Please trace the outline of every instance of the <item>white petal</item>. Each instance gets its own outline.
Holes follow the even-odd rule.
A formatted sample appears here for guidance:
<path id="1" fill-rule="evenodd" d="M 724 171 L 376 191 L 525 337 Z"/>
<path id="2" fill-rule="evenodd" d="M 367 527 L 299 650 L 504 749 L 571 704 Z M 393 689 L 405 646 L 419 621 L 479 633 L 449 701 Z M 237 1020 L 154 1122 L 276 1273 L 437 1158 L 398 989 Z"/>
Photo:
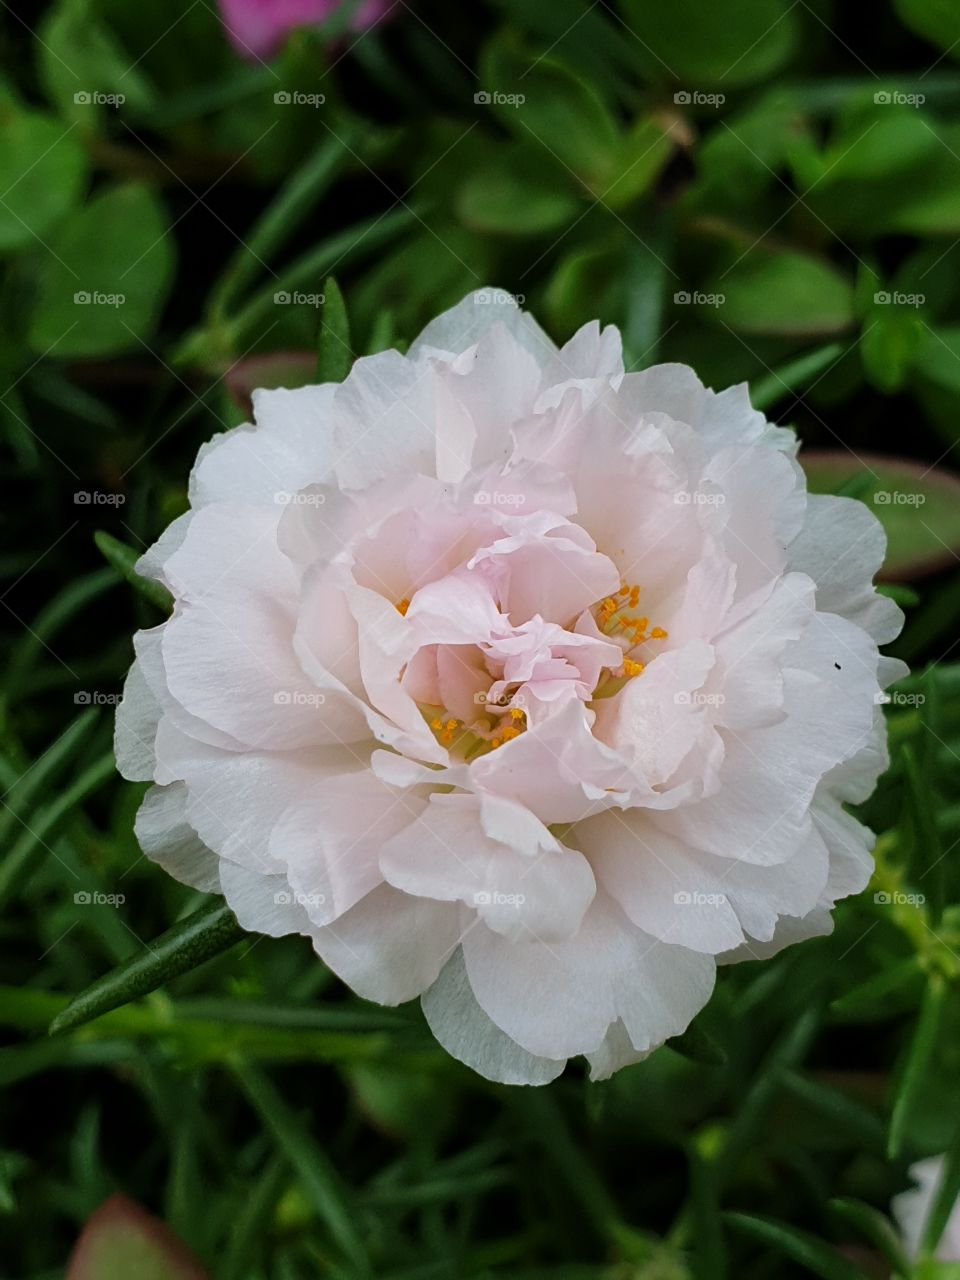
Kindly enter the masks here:
<path id="1" fill-rule="evenodd" d="M 190 479 L 190 498 L 194 509 L 215 502 L 250 504 L 281 505 L 294 493 L 329 476 L 335 455 L 333 443 L 333 385 L 292 390 L 255 390 L 253 397 L 258 426 L 244 425 L 217 436 L 201 448 Z"/>
<path id="2" fill-rule="evenodd" d="M 743 941 L 743 932 L 736 913 L 728 898 L 727 887 L 717 869 L 692 849 L 656 827 L 639 810 L 607 812 L 578 825 L 572 838 L 587 853 L 600 885 L 619 904 L 633 923 L 653 937 L 710 954 L 728 950 Z"/>
<path id="3" fill-rule="evenodd" d="M 269 853 L 278 863 L 286 865 L 289 883 L 315 925 L 330 924 L 383 882 L 378 862 L 382 844 L 415 821 L 425 802 L 417 796 L 386 787 L 366 770 L 321 780 L 309 793 L 301 796 L 281 814 L 269 838 Z"/>
<path id="4" fill-rule="evenodd" d="M 122 776 L 131 781 L 146 781 L 154 779 L 155 763 L 155 740 L 161 714 L 161 709 L 146 680 L 139 662 L 134 661 L 125 680 L 123 695 L 116 711 L 114 742 L 114 751 L 118 769 Z"/>
<path id="5" fill-rule="evenodd" d="M 478 342 L 490 328 L 497 324 L 504 324 L 519 344 L 543 361 L 556 353 L 556 347 L 530 315 L 522 311 L 514 299 L 502 290 L 489 288 L 475 291 L 464 298 L 459 303 L 430 322 L 410 346 L 410 357 L 419 359 L 431 352 L 443 352 L 454 355 L 464 352 Z"/>
<path id="6" fill-rule="evenodd" d="M 450 1054 L 485 1078 L 498 1083 L 536 1085 L 546 1084 L 561 1074 L 566 1062 L 531 1055 L 519 1046 L 494 1024 L 479 1006 L 469 984 L 461 951 L 458 946 L 437 979 L 421 998 L 424 1015 L 436 1039 Z"/>
<path id="7" fill-rule="evenodd" d="M 532 1054 L 556 1059 L 599 1050 L 612 1023 L 622 1018 L 635 1049 L 646 1050 L 683 1031 L 710 996 L 714 978 L 714 959 L 677 946 L 661 943 L 632 926 L 610 899 L 597 895 L 575 939 L 547 944 L 534 941 L 509 942 L 479 922 L 463 934 L 464 957 L 471 985 L 482 1008 L 504 1032 Z"/>
<path id="8" fill-rule="evenodd" d="M 586 1055 L 590 1068 L 590 1080 L 598 1081 L 607 1079 L 623 1067 L 645 1060 L 651 1051 L 637 1051 L 632 1044 L 622 1021 L 618 1020 L 610 1027 L 602 1044 L 595 1052 Z"/>
<path id="9" fill-rule="evenodd" d="M 419 995 L 433 984 L 459 941 L 458 910 L 452 905 L 408 896 L 387 885 L 381 885 L 332 924 L 314 931 L 314 946 L 321 958 L 359 995 L 385 1005 L 396 1005 Z"/>
<path id="10" fill-rule="evenodd" d="M 863 503 L 850 498 L 825 495 L 809 495 L 806 523 L 788 548 L 788 566 L 808 574 L 817 582 L 817 605 L 820 610 L 835 613 L 856 623 L 870 633 L 878 643 L 885 643 L 898 636 L 903 624 L 903 613 L 893 601 L 877 593 L 872 584 L 873 576 L 882 565 L 886 548 L 886 538 L 882 525 Z"/>
<path id="11" fill-rule="evenodd" d="M 202 841 L 186 820 L 186 789 L 180 782 L 161 787 L 156 785 L 148 790 L 137 814 L 134 830 L 143 853 L 180 882 L 205 892 L 220 892 L 219 859 Z"/>
<path id="12" fill-rule="evenodd" d="M 283 875 L 266 875 L 223 859 L 220 865 L 220 879 L 225 900 L 243 929 L 279 938 L 292 933 L 307 935 L 312 934 L 312 926 L 303 907 L 297 903 Z"/>
<path id="13" fill-rule="evenodd" d="M 559 845 L 544 827 L 540 827 L 540 845 L 532 856 L 491 838 L 483 829 L 479 807 L 474 796 L 434 796 L 419 818 L 383 844 L 379 863 L 386 879 L 395 887 L 413 895 L 451 902 L 459 901 L 475 910 L 490 929 L 513 938 L 534 937 L 546 941 L 569 937 L 576 932 L 595 892 L 594 877 L 583 855 Z"/>

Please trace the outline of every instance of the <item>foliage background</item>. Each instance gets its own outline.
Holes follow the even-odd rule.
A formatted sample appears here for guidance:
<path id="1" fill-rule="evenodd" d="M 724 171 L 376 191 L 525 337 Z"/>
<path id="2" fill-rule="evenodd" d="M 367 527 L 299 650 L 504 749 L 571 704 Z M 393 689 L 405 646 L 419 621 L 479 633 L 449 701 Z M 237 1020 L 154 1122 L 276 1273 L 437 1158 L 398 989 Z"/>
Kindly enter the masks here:
<path id="1" fill-rule="evenodd" d="M 884 0 L 869 11 L 827 0 L 497 0 L 466 6 L 396 0 L 387 22 L 360 38 L 340 19 L 294 35 L 270 65 L 235 55 L 208 0 L 59 0 L 24 16 L 6 6 L 0 38 L 0 426 L 3 496 L 0 930 L 0 1275 L 35 1280 L 58 1276 L 85 1219 L 118 1188 L 166 1221 L 218 1280 L 327 1276 L 430 1280 L 490 1277 L 634 1280 L 906 1273 L 883 1217 L 915 1158 L 956 1147 L 960 1119 L 960 803 L 960 669 L 957 657 L 959 503 L 951 472 L 960 426 L 960 10 L 945 0 Z M 334 272 L 348 301 L 355 355 L 406 343 L 427 319 L 480 284 L 517 292 L 557 340 L 594 316 L 621 326 L 632 367 L 682 359 L 716 387 L 750 378 L 757 404 L 801 433 L 814 483 L 862 497 L 887 521 L 907 630 L 893 649 L 916 668 L 889 708 L 894 764 L 864 814 L 880 834 L 875 883 L 838 910 L 835 935 L 725 972 L 700 1023 L 726 1062 L 701 1063 L 668 1048 L 596 1086 L 574 1069 L 541 1091 L 491 1087 L 434 1047 L 415 1008 L 383 1012 L 348 996 L 299 939 L 251 939 L 137 1004 L 50 1039 L 45 1026 L 69 998 L 197 906 L 199 899 L 141 858 L 131 831 L 140 790 L 113 774 L 111 711 L 131 656 L 130 633 L 160 618 L 93 543 L 98 529 L 139 551 L 184 507 L 187 469 L 201 441 L 242 419 L 245 386 L 310 379 L 322 314 L 313 297 Z M 81 294 L 124 295 L 122 304 L 77 301 Z M 924 1263 L 916 1275 L 957 1275 Z"/>

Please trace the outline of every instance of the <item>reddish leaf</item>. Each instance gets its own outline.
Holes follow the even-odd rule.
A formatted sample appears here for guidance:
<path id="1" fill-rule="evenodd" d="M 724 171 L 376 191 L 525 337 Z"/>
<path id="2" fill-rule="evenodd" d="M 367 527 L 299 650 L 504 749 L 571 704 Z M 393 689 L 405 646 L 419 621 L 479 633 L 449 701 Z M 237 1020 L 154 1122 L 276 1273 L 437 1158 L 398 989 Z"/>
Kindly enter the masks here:
<path id="1" fill-rule="evenodd" d="M 89 1218 L 70 1257 L 65 1280 L 207 1280 L 207 1274 L 197 1258 L 165 1224 L 124 1195 L 116 1194 L 105 1201 Z"/>
<path id="2" fill-rule="evenodd" d="M 316 382 L 316 356 L 313 352 L 301 350 L 290 350 L 248 357 L 233 364 L 224 376 L 224 381 L 230 395 L 248 418 L 252 415 L 251 394 L 256 388 L 296 388 Z"/>

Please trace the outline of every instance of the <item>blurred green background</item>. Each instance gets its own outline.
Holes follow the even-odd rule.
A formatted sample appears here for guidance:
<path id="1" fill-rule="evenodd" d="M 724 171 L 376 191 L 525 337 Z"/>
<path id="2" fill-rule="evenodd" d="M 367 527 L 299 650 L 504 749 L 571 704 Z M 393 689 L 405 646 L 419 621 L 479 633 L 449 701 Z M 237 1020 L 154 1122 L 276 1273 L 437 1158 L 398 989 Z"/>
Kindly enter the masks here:
<path id="1" fill-rule="evenodd" d="M 903 1260 L 886 1214 L 914 1159 L 950 1149 L 949 1174 L 960 1187 L 960 649 L 960 483 L 960 7 L 950 0 L 883 0 L 871 9 L 820 0 L 498 0 L 466 5 L 397 0 L 379 26 L 360 33 L 347 12 L 292 35 L 269 62 L 237 55 L 208 0 L 63 0 L 22 12 L 5 5 L 0 37 L 0 462 L 5 482 L 0 594 L 5 679 L 0 727 L 0 1084 L 0 1277 L 58 1278 L 84 1222 L 116 1190 L 162 1219 L 215 1280 L 510 1277 L 516 1280 L 722 1280 L 727 1277 L 953 1277 L 960 1266 Z M 142 1001 L 49 1039 L 45 1028 L 70 997 L 131 956 L 202 901 L 141 858 L 131 828 L 141 789 L 115 777 L 110 741 L 133 630 L 163 616 L 124 577 L 128 564 L 186 504 L 186 474 L 200 442 L 245 418 L 249 388 L 311 380 L 331 274 L 346 296 L 354 355 L 406 344 L 429 318 L 480 285 L 513 291 L 558 341 L 595 316 L 621 327 L 631 368 L 684 360 L 715 388 L 749 378 L 756 405 L 799 431 L 812 485 L 869 502 L 890 532 L 889 588 L 909 614 L 895 651 L 915 668 L 888 706 L 894 764 L 862 814 L 880 834 L 875 882 L 838 910 L 835 935 L 723 972 L 694 1040 L 591 1086 L 576 1067 L 543 1091 L 489 1086 L 434 1046 L 415 1007 L 384 1012 L 348 996 L 300 939 L 249 939 Z M 94 1280 L 195 1276 L 163 1240 L 151 1271 L 121 1260 L 81 1272 Z"/>

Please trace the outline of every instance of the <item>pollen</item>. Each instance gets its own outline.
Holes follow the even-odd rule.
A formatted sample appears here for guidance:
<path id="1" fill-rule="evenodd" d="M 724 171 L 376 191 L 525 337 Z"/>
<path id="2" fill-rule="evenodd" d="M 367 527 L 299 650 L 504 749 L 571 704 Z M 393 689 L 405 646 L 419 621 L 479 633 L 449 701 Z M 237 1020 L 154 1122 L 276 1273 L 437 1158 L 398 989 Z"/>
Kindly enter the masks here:
<path id="1" fill-rule="evenodd" d="M 510 712 L 511 718 L 515 721 L 524 721 L 526 712 L 519 708 L 511 708 Z"/>
<path id="2" fill-rule="evenodd" d="M 411 603 L 409 598 L 402 598 L 395 606 L 397 610 L 400 614 L 405 616 Z"/>
<path id="3" fill-rule="evenodd" d="M 654 627 L 650 634 L 650 639 L 664 639 L 668 638 L 669 633 L 661 627 Z"/>
<path id="4" fill-rule="evenodd" d="M 628 677 L 634 677 L 640 675 L 645 668 L 645 664 L 633 660 L 629 658 L 625 658 L 623 664 L 624 674 Z"/>

